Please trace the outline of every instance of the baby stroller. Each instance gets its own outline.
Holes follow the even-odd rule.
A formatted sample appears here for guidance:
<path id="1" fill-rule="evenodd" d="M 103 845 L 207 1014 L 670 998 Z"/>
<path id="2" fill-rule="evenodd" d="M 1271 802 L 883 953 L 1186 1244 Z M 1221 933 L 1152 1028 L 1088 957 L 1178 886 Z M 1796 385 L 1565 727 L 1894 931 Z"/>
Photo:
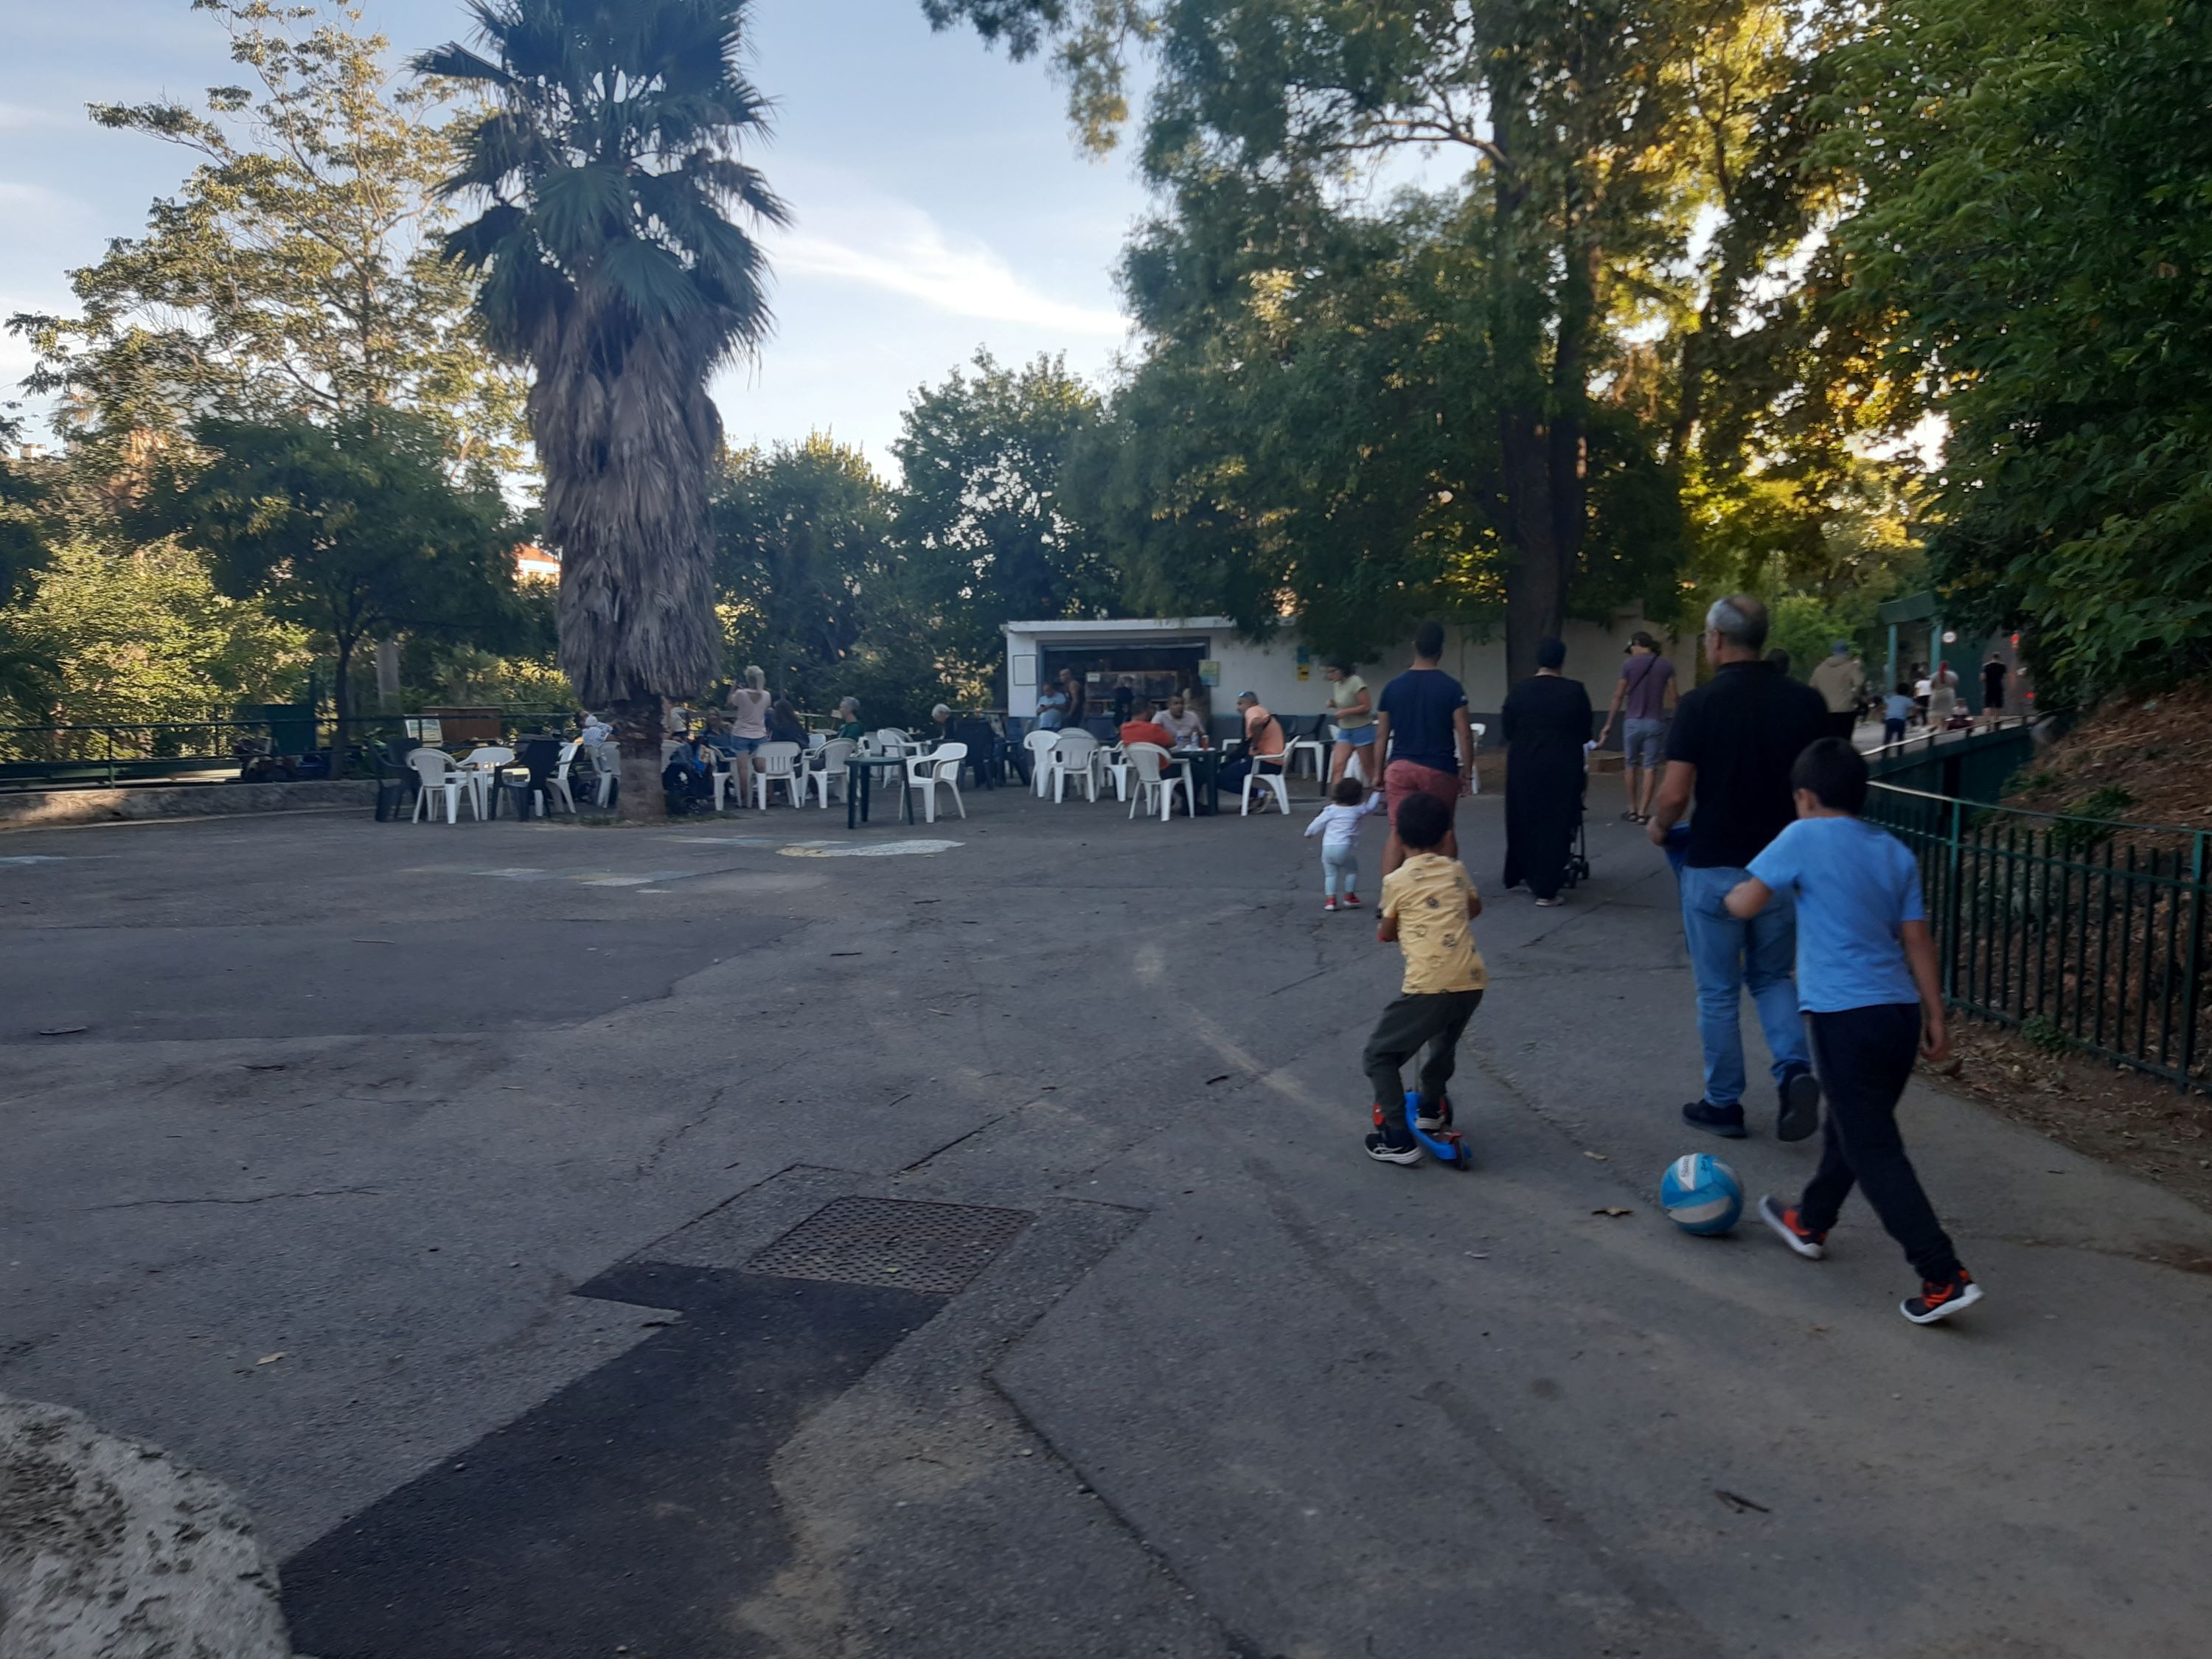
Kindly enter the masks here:
<path id="1" fill-rule="evenodd" d="M 1586 743 L 1583 749 L 1585 763 L 1583 793 L 1578 806 L 1572 846 L 1565 871 L 1563 890 L 1571 890 L 1592 873 L 1587 850 L 1586 817 L 1587 812 L 1587 793 L 1590 757 L 1595 747 L 1595 743 Z"/>

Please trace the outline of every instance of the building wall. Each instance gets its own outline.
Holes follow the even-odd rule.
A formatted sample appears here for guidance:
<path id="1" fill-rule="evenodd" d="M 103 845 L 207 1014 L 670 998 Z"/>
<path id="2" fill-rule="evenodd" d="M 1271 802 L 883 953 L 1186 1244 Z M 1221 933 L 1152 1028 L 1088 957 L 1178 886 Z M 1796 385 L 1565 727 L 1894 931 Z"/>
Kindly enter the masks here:
<path id="1" fill-rule="evenodd" d="M 1194 626 L 1159 634 L 1160 640 L 1207 638 L 1209 656 L 1221 664 L 1220 684 L 1212 690 L 1213 722 L 1224 732 L 1235 731 L 1235 697 L 1251 690 L 1271 711 L 1288 720 L 1309 720 L 1326 708 L 1329 689 L 1319 656 L 1310 657 L 1304 679 L 1299 679 L 1298 639 L 1287 629 L 1261 645 L 1241 639 L 1233 629 Z M 1571 621 L 1561 635 L 1568 649 L 1565 672 L 1586 684 L 1594 707 L 1601 711 L 1610 698 L 1630 634 L 1644 625 L 1640 614 L 1631 611 L 1607 627 Z M 1474 719 L 1493 727 L 1508 689 L 1503 635 L 1480 640 L 1463 629 L 1449 629 L 1443 666 L 1466 685 Z M 1014 663 L 1021 657 L 1079 648 L 1084 642 L 1123 642 L 1147 638 L 1109 620 L 1073 632 L 1034 633 L 1012 623 L 1007 634 L 1009 714 L 1025 721 L 1035 717 L 1036 686 L 1015 684 Z M 1412 665 L 1410 640 L 1376 661 L 1355 665 L 1357 672 L 1378 692 L 1386 680 Z"/>

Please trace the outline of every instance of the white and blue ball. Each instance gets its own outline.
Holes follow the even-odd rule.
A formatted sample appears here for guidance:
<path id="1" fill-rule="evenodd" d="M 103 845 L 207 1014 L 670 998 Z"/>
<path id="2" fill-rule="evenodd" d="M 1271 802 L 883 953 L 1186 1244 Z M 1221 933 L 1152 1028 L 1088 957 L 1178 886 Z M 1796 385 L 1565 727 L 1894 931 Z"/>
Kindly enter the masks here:
<path id="1" fill-rule="evenodd" d="M 1698 1153 L 1681 1156 L 1668 1165 L 1662 1182 L 1661 1204 L 1670 1219 L 1682 1231 L 1696 1236 L 1712 1236 L 1728 1232 L 1740 1218 L 1743 1203 L 1741 1183 L 1729 1165 L 1709 1154 Z"/>

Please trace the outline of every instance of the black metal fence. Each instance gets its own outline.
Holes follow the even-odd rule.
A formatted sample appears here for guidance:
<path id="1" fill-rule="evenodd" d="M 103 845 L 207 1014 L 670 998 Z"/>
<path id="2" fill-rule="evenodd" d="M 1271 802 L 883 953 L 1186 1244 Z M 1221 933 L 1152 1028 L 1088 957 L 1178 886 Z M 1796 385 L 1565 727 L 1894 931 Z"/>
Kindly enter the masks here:
<path id="1" fill-rule="evenodd" d="M 2212 1088 L 2212 1036 L 2205 994 L 2208 832 L 2007 808 L 1877 781 L 1869 794 L 1869 816 L 1901 837 L 1917 854 L 1947 999 L 1959 1009 L 2012 1026 L 2045 1046 L 2081 1049 L 2166 1078 L 2182 1088 Z"/>

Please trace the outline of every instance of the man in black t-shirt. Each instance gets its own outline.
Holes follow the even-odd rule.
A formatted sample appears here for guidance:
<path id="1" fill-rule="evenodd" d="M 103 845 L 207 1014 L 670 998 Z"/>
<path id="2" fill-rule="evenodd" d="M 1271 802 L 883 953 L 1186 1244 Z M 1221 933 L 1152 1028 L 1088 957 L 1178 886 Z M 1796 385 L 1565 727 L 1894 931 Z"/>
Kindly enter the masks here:
<path id="1" fill-rule="evenodd" d="M 1752 860 L 1796 817 L 1790 774 L 1800 752 L 1826 733 L 1828 710 L 1820 693 L 1778 672 L 1762 656 L 1769 625 L 1766 607 L 1754 597 L 1737 595 L 1716 602 L 1708 612 L 1705 647 L 1716 672 L 1711 680 L 1680 697 L 1666 750 L 1667 771 L 1650 812 L 1649 836 L 1662 847 L 1695 797 L 1680 882 L 1685 933 L 1697 986 L 1705 1091 L 1681 1110 L 1686 1123 L 1731 1139 L 1745 1135 L 1742 1096 L 1747 1082 L 1739 1017 L 1741 992 L 1749 987 L 1767 1042 L 1780 1098 L 1779 1139 L 1802 1139 L 1818 1127 L 1820 1099 L 1794 984 L 1796 933 L 1794 908 L 1777 903 L 1747 921 L 1730 916 L 1723 902 Z"/>

